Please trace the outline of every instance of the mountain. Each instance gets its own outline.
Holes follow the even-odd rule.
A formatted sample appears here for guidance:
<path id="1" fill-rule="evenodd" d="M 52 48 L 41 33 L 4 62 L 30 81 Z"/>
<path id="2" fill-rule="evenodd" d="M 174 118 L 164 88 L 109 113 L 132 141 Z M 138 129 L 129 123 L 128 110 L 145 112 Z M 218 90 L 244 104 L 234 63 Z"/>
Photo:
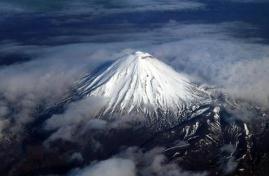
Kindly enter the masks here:
<path id="1" fill-rule="evenodd" d="M 191 82 L 186 75 L 178 73 L 172 68 L 151 55 L 140 51 L 126 53 L 119 58 L 103 72 L 93 77 L 89 74 L 79 81 L 76 88 L 76 94 L 81 97 L 86 96 L 100 96 L 106 98 L 107 102 L 104 106 L 102 115 L 112 115 L 115 113 L 125 114 L 136 113 L 140 113 L 151 116 L 165 116 L 170 115 L 180 117 L 180 115 L 188 109 L 196 109 L 198 105 L 205 103 L 209 101 L 209 97 L 208 93 Z"/>
<path id="2" fill-rule="evenodd" d="M 132 115 L 137 115 L 144 118 L 149 125 L 160 133 L 164 132 L 166 137 L 171 135 L 166 132 L 177 131 L 175 138 L 186 141 L 187 143 L 200 142 L 202 140 L 205 145 L 218 144 L 233 143 L 234 145 L 246 135 L 246 131 L 243 122 L 239 119 L 230 116 L 230 109 L 236 109 L 236 105 L 228 101 L 226 96 L 222 94 L 218 95 L 213 95 L 216 93 L 204 89 L 191 82 L 187 75 L 176 72 L 173 68 L 147 53 L 139 51 L 129 51 L 124 53 L 111 64 L 104 69 L 94 75 L 90 73 L 85 76 L 76 83 L 73 93 L 65 100 L 64 105 L 85 97 L 102 97 L 107 100 L 102 106 L 101 110 L 96 118 L 111 119 L 125 117 L 135 117 Z M 156 140 L 160 142 L 161 136 Z M 167 145 L 166 139 L 163 139 Z M 154 145 L 159 142 L 153 142 Z"/>
<path id="3" fill-rule="evenodd" d="M 267 158 L 263 159 L 263 153 L 258 152 L 262 150 L 269 154 L 268 147 L 269 125 L 266 113 L 257 106 L 241 100 L 235 100 L 215 89 L 203 89 L 191 82 L 188 76 L 177 72 L 172 68 L 149 54 L 137 51 L 125 53 L 112 63 L 98 68 L 99 72 L 90 73 L 76 82 L 68 97 L 59 103 L 41 112 L 33 123 L 27 126 L 27 135 L 19 142 L 32 148 L 21 149 L 20 145 L 14 145 L 15 140 L 8 140 L 2 149 L 9 148 L 9 152 L 4 152 L 0 157 L 8 163 L 13 163 L 22 158 L 15 166 L 17 172 L 28 173 L 24 169 L 29 167 L 36 168 L 35 173 L 47 174 L 47 169 L 60 174 L 65 173 L 75 166 L 80 168 L 84 163 L 76 162 L 72 163 L 66 158 L 77 150 L 86 162 L 99 161 L 115 156 L 121 151 L 136 146 L 143 151 L 150 151 L 162 147 L 162 153 L 168 158 L 165 162 L 177 164 L 183 169 L 205 173 L 218 176 L 230 174 L 252 176 L 259 161 L 267 169 Z M 106 99 L 100 112 L 96 117 L 84 109 L 92 109 L 94 101 L 88 104 L 86 97 L 102 97 Z M 134 117 L 141 117 L 150 123 L 137 123 Z M 45 128 L 48 124 L 59 125 L 58 129 Z M 24 150 L 30 153 L 31 157 L 25 158 Z M 254 118 L 252 123 L 248 117 L 251 113 Z M 42 169 L 39 164 L 46 159 Z M 55 156 L 59 157 L 55 163 Z"/>
<path id="4" fill-rule="evenodd" d="M 200 170 L 215 168 L 212 172 L 220 173 L 224 175 L 236 171 L 244 173 L 252 172 L 252 169 L 248 163 L 253 163 L 254 150 L 253 128 L 243 121 L 241 117 L 245 115 L 243 109 L 250 109 L 258 118 L 262 113 L 253 106 L 243 102 L 235 101 L 228 96 L 216 90 L 206 90 L 191 82 L 187 75 L 179 73 L 169 66 L 151 55 L 140 51 L 123 53 L 118 59 L 95 74 L 89 73 L 81 79 L 77 81 L 70 96 L 61 103 L 60 108 L 56 107 L 49 111 L 52 114 L 62 112 L 69 103 L 88 97 L 102 97 L 107 100 L 104 104 L 96 118 L 100 118 L 104 120 L 119 120 L 116 118 L 124 118 L 143 117 L 147 123 L 135 123 L 123 129 L 110 129 L 108 134 L 102 131 L 97 135 L 103 147 L 100 153 L 102 153 L 101 157 L 110 157 L 102 151 L 108 151 L 108 154 L 117 153 L 119 146 L 139 146 L 147 150 L 160 146 L 164 147 L 164 153 L 171 161 L 175 161 L 184 168 L 196 168 Z M 95 153 L 90 154 L 90 160 L 95 160 L 100 158 L 91 158 Z M 91 141 L 87 142 L 87 150 L 90 147 Z M 89 150 L 96 152 L 94 146 Z M 93 134 L 90 130 L 86 135 Z"/>

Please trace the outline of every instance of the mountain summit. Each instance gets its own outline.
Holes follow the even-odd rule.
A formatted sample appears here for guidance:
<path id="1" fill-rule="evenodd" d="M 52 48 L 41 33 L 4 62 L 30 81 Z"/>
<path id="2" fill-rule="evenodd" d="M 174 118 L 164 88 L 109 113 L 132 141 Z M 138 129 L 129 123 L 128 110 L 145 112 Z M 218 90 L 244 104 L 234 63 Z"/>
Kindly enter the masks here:
<path id="1" fill-rule="evenodd" d="M 104 114 L 122 113 L 139 112 L 145 114 L 163 114 L 172 113 L 178 115 L 188 108 L 204 100 L 208 97 L 206 93 L 195 85 L 191 83 L 187 77 L 175 71 L 174 69 L 155 58 L 152 55 L 139 51 L 126 54 L 122 56 L 106 69 L 106 70 L 94 77 L 88 75 L 79 81 L 76 91 L 81 96 L 100 96 L 108 99 L 103 111 Z"/>

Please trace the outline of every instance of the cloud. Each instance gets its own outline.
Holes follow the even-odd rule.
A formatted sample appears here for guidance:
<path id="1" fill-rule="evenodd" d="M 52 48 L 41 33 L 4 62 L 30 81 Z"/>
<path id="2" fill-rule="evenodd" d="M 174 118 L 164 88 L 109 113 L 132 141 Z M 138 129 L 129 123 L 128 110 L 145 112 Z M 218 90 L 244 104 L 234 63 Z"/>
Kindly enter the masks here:
<path id="1" fill-rule="evenodd" d="M 72 103 L 69 104 L 66 111 L 62 114 L 56 115 L 54 115 L 45 122 L 45 128 L 48 130 L 56 130 L 47 140 L 45 144 L 46 144 L 51 141 L 59 139 L 70 141 L 74 140 L 79 134 L 83 134 L 88 130 L 90 129 L 95 130 L 101 130 L 106 128 L 106 121 L 95 119 L 94 119 L 97 115 L 102 109 L 106 101 L 104 98 L 100 97 L 87 97 L 79 101 Z M 75 132 L 79 126 L 83 127 L 80 127 L 79 133 Z"/>
<path id="2" fill-rule="evenodd" d="M 168 162 L 165 156 L 161 154 L 163 148 L 155 148 L 146 152 L 144 152 L 138 148 L 134 147 L 131 147 L 119 153 L 113 157 L 103 161 L 96 162 L 92 164 L 81 169 L 76 169 L 70 172 L 69 176 L 100 175 L 118 176 L 122 175 L 127 176 L 139 176 L 137 175 L 146 176 L 161 176 L 165 175 L 170 176 L 205 176 L 208 174 L 204 172 L 198 173 L 200 172 L 194 173 L 196 172 L 185 171 L 178 167 L 176 163 L 172 162 Z"/>
<path id="3" fill-rule="evenodd" d="M 220 28 L 209 25 L 182 26 L 180 29 L 178 25 L 173 29 L 172 27 L 166 29 L 172 34 L 178 34 L 178 39 L 172 42 L 165 42 L 161 44 L 153 46 L 147 50 L 154 55 L 174 67 L 177 71 L 186 73 L 202 83 L 210 84 L 216 86 L 230 95 L 235 98 L 240 98 L 267 106 L 269 102 L 268 101 L 269 93 L 267 90 L 268 84 L 268 80 L 266 76 L 268 73 L 266 67 L 268 67 L 269 53 L 268 55 L 269 46 L 265 44 L 255 42 L 251 40 L 247 42 L 245 40 L 237 39 L 226 34 L 233 25 L 239 25 L 237 24 L 218 24 Z M 195 29 L 201 29 L 201 33 L 197 32 L 197 34 Z M 184 32 L 186 28 L 186 33 Z"/>
<path id="4" fill-rule="evenodd" d="M 225 154 L 226 154 L 226 157 L 222 158 L 221 162 L 220 160 L 221 168 L 222 170 L 225 175 L 233 173 L 236 169 L 239 163 L 238 162 L 235 158 L 234 153 L 236 150 L 236 146 L 231 145 L 233 144 L 228 144 L 226 145 L 225 145 L 221 147 L 221 151 Z"/>
<path id="5" fill-rule="evenodd" d="M 140 0 L 114 0 L 106 1 L 92 0 L 94 1 L 79 0 L 75 2 L 70 0 L 64 1 L 57 1 L 49 0 L 45 1 L 38 0 L 34 2 L 26 1 L 25 0 L 12 2 L 4 0 L 1 4 L 0 12 L 7 14 L 26 13 L 37 12 L 50 13 L 54 12 L 54 15 L 73 14 L 83 14 L 106 15 L 118 13 L 129 13 L 147 11 L 169 11 L 192 10 L 199 9 L 204 7 L 204 4 L 196 1 L 192 1 L 182 0 L 178 1 L 174 0 L 166 0 L 168 1 L 160 0 L 155 1 L 153 0 L 148 0 L 144 1 Z"/>
<path id="6" fill-rule="evenodd" d="M 21 13 L 26 12 L 24 11 L 26 10 L 18 5 L 11 4 L 7 2 L 0 2 L 0 14 L 3 15 L 11 13 Z"/>
<path id="7" fill-rule="evenodd" d="M 246 3 L 265 3 L 269 2 L 268 0 L 226 0 L 229 1 L 233 2 Z"/>
<path id="8" fill-rule="evenodd" d="M 135 176 L 135 165 L 133 161 L 126 159 L 114 158 L 99 162 L 88 167 L 81 169 L 83 170 L 72 171 L 74 172 L 68 175 L 71 176 L 89 176 L 87 175 L 96 176 L 101 176 L 99 175 L 106 176 Z"/>
<path id="9" fill-rule="evenodd" d="M 160 0 L 156 1 L 150 0 L 144 1 L 140 0 L 136 0 L 132 1 L 130 0 L 124 1 L 125 0 L 116 1 L 118 0 L 113 0 L 108 3 L 100 3 L 92 2 L 90 3 L 91 7 L 94 6 L 95 13 L 101 14 L 126 13 L 134 12 L 149 11 L 174 11 L 199 9 L 204 7 L 204 4 L 195 1 L 191 1 L 179 0 L 181 1 L 172 0 L 164 1 Z"/>
<path id="10" fill-rule="evenodd" d="M 104 98 L 100 97 L 94 97 L 90 96 L 92 97 L 87 97 L 82 100 L 72 103 L 69 104 L 66 111 L 62 114 L 58 115 L 53 115 L 51 118 L 47 120 L 46 124 L 46 128 L 51 129 L 59 128 L 60 127 L 65 126 L 69 126 L 74 124 L 78 124 L 83 122 L 85 123 L 90 120 L 94 118 L 99 113 L 105 102 L 106 102 Z M 96 124 L 96 128 L 100 127 L 100 129 L 103 125 L 103 123 L 96 120 L 92 122 Z M 93 125 L 89 125 L 93 127 L 95 126 Z"/>
<path id="11" fill-rule="evenodd" d="M 62 47 L 46 48 L 34 46 L 41 52 L 34 54 L 35 58 L 27 62 L 4 67 L 0 68 L 0 92 L 1 96 L 0 100 L 1 104 L 1 118 L 6 119 L 9 121 L 13 121 L 9 130 L 10 132 L 15 134 L 19 131 L 23 130 L 23 126 L 33 121 L 37 113 L 57 103 L 68 94 L 74 84 L 84 73 L 93 71 L 98 65 L 110 59 L 110 53 L 108 51 L 98 50 L 89 50 L 89 45 L 73 45 Z M 20 46 L 14 45 L 12 48 L 10 44 L 8 47 L 8 52 L 17 51 Z M 25 52 L 33 50 L 31 47 L 24 46 Z M 70 48 L 72 48 L 72 52 L 70 52 Z M 15 111 L 11 109 L 16 109 L 16 113 Z"/>
<path id="12" fill-rule="evenodd" d="M 102 112 L 107 102 L 105 98 L 99 97 L 90 96 L 81 100 L 71 103 L 66 107 L 65 113 L 54 115 L 45 121 L 44 128 L 48 130 L 54 131 L 52 133 L 44 143 L 47 147 L 49 143 L 58 140 L 70 141 L 80 143 L 81 138 L 86 134 L 88 139 L 93 139 L 97 144 L 99 139 L 94 139 L 97 133 L 99 137 L 102 136 L 110 135 L 114 134 L 109 131 L 114 131 L 120 133 L 124 131 L 125 135 L 132 135 L 134 124 L 136 127 L 136 129 L 145 129 L 145 125 L 143 125 L 145 120 L 142 115 L 128 115 L 115 114 L 108 120 L 98 116 L 100 112 Z M 146 130 L 150 130 L 148 126 Z M 97 148 L 101 148 L 98 145 Z"/>

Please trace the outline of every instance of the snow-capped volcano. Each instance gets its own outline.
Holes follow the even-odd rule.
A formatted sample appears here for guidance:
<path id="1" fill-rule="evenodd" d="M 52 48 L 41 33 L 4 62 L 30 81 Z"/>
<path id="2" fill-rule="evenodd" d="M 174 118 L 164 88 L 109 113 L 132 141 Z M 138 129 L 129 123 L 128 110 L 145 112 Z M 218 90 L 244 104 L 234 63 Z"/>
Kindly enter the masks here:
<path id="1" fill-rule="evenodd" d="M 190 82 L 186 76 L 175 71 L 174 69 L 147 53 L 137 51 L 126 54 L 118 59 L 103 72 L 95 77 L 88 75 L 78 82 L 77 93 L 81 96 L 99 96 L 104 97 L 108 100 L 107 103 L 103 109 L 103 114 L 118 112 L 123 113 L 140 112 L 148 114 L 161 112 L 165 113 L 172 112 L 176 114 L 179 114 L 187 108 L 197 104 L 204 100 L 208 97 L 206 93 Z"/>

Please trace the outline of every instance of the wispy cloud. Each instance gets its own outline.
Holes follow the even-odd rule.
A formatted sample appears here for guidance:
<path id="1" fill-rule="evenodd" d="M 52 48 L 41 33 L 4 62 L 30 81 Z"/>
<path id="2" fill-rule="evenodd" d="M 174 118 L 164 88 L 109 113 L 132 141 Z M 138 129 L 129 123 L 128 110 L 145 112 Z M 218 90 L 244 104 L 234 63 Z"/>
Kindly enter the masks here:
<path id="1" fill-rule="evenodd" d="M 135 176 L 136 174 L 135 165 L 133 161 L 127 159 L 113 158 L 112 158 L 92 165 L 88 167 L 83 168 L 82 170 L 78 170 L 74 171 L 70 174 L 68 175 L 73 176 L 85 176 L 89 175 L 93 176 L 97 176 L 101 175 L 106 176 Z"/>
<path id="2" fill-rule="evenodd" d="M 117 0 L 103 1 L 95 0 L 91 1 L 81 0 L 75 2 L 70 0 L 64 1 L 52 1 L 54 0 L 43 1 L 37 0 L 39 1 L 12 1 L 14 2 L 6 1 L 2 2 L 1 5 L 0 12 L 5 13 L 3 14 L 38 12 L 45 12 L 62 14 L 84 14 L 105 15 L 119 13 L 127 13 L 147 11 L 170 11 L 193 10 L 203 8 L 205 5 L 202 3 L 195 1 L 190 1 L 182 0 L 178 1 L 174 0 L 170 0 L 166 1 L 162 0 L 152 1 L 154 0 L 148 0 L 144 1 L 138 0 L 130 1 L 132 0 L 123 1 L 125 0 Z"/>
<path id="3" fill-rule="evenodd" d="M 160 176 L 164 175 L 179 176 L 205 176 L 208 174 L 204 172 L 199 173 L 187 171 L 183 170 L 179 167 L 173 162 L 168 162 L 167 158 L 161 153 L 162 149 L 160 148 L 155 148 L 149 151 L 144 152 L 138 148 L 134 147 L 135 148 L 129 148 L 123 151 L 111 158 L 100 162 L 94 163 L 84 168 L 80 169 L 76 169 L 69 174 L 71 176 L 82 176 L 91 175 L 95 176 L 99 175 L 110 176 L 134 176 L 138 175 L 149 176 Z"/>

